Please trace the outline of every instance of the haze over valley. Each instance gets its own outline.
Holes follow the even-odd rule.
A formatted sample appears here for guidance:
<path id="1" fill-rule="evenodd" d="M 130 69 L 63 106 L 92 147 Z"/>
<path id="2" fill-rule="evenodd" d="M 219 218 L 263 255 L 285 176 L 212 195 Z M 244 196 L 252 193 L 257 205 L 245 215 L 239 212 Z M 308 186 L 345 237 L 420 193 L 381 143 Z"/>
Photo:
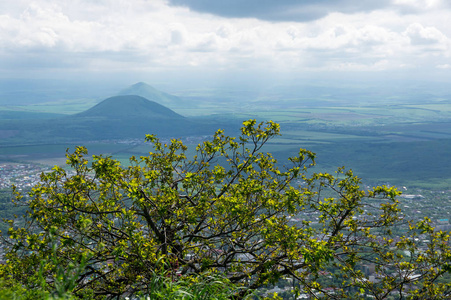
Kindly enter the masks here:
<path id="1" fill-rule="evenodd" d="M 164 139 L 179 138 L 192 145 L 209 138 L 219 127 L 232 135 L 237 135 L 241 122 L 248 119 L 272 120 L 281 124 L 281 136 L 271 141 L 267 149 L 283 162 L 301 147 L 314 151 L 318 156 L 319 167 L 331 171 L 340 166 L 351 168 L 368 182 L 398 184 L 420 187 L 446 187 L 451 175 L 451 160 L 448 154 L 451 149 L 451 94 L 446 86 L 435 85 L 435 89 L 418 87 L 400 87 L 392 84 L 381 87 L 376 85 L 343 87 L 314 83 L 297 86 L 270 86 L 261 91 L 251 88 L 234 91 L 234 89 L 182 90 L 173 95 L 157 89 L 146 83 L 141 82 L 117 89 L 116 93 L 94 98 L 85 97 L 85 101 L 80 102 L 70 94 L 63 94 L 40 101 L 35 99 L 32 106 L 26 101 L 12 105 L 7 96 L 2 98 L 0 129 L 0 160 L 8 162 L 28 162 L 46 165 L 63 164 L 65 149 L 79 145 L 85 145 L 94 153 L 110 154 L 124 161 L 132 154 L 146 154 L 148 148 L 144 143 L 145 134 L 155 134 Z M 9 94 L 19 93 L 10 89 Z M 28 96 L 33 97 L 31 90 Z"/>

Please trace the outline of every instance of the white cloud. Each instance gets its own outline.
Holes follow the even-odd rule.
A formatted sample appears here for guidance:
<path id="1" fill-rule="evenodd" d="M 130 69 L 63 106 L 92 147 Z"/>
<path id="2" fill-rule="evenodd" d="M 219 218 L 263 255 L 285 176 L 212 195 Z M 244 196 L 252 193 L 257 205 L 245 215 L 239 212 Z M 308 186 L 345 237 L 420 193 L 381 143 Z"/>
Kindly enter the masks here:
<path id="1" fill-rule="evenodd" d="M 417 44 L 421 45 L 428 44 L 439 44 L 446 43 L 447 37 L 436 28 L 434 27 L 423 27 L 420 23 L 416 23 L 409 25 L 404 34 L 410 38 L 412 44 Z"/>
<path id="2" fill-rule="evenodd" d="M 436 68 L 441 69 L 451 69 L 451 64 L 440 64 L 442 65 L 437 65 Z"/>
<path id="3" fill-rule="evenodd" d="M 450 43 L 451 30 L 444 21 L 451 19 L 451 11 L 446 9 L 445 1 L 431 0 L 397 0 L 393 7 L 351 14 L 335 12 L 311 22 L 268 22 L 255 19 L 231 19 L 193 12 L 186 8 L 169 6 L 165 0 L 113 0 L 109 1 L 75 0 L 37 0 L 33 1 L 19 0 L 10 6 L 0 5 L 3 12 L 0 16 L 0 62 L 8 60 L 8 68 L 45 68 L 45 63 L 29 63 L 34 60 L 42 62 L 52 61 L 48 68 L 57 68 L 105 70 L 137 69 L 141 70 L 191 68 L 205 68 L 227 70 L 257 69 L 262 70 L 385 70 L 421 66 L 440 67 L 445 59 L 451 56 Z M 423 11 L 400 16 L 398 7 L 413 9 L 422 5 L 428 8 Z"/>
<path id="4" fill-rule="evenodd" d="M 399 6 L 406 12 L 412 13 L 419 12 L 423 12 L 429 10 L 440 9 L 444 8 L 449 7 L 449 3 L 447 1 L 449 0 L 394 0 L 394 4 Z"/>

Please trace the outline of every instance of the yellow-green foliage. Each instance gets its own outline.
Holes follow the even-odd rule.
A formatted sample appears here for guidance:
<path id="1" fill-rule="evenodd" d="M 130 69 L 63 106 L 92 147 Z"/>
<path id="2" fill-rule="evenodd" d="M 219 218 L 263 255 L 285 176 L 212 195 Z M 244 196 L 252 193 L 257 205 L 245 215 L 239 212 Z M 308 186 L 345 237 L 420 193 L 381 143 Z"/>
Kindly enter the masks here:
<path id="1" fill-rule="evenodd" d="M 27 197 L 16 192 L 16 202 L 29 204 L 28 223 L 23 227 L 14 227 L 12 221 L 8 234 L 7 264 L 0 268 L 1 275 L 31 288 L 38 286 L 55 294 L 111 298 L 134 295 L 150 296 L 156 290 L 151 288 L 157 278 L 171 278 L 163 284 L 164 289 L 218 273 L 229 283 L 243 287 L 230 290 L 230 294 L 244 295 L 247 291 L 276 282 L 283 277 L 294 278 L 303 292 L 324 297 L 351 298 L 364 294 L 382 299 L 392 293 L 421 300 L 449 293 L 450 283 L 437 280 L 450 271 L 449 234 L 433 232 L 428 221 L 413 225 L 407 235 L 394 242 L 392 227 L 405 221 L 400 216 L 396 198 L 400 193 L 394 188 L 384 186 L 366 190 L 362 189 L 360 179 L 351 172 L 340 168 L 336 174 L 307 172 L 314 165 L 315 153 L 302 149 L 289 160 L 289 166 L 281 168 L 271 154 L 262 152 L 262 148 L 268 140 L 279 134 L 279 125 L 272 122 L 260 123 L 250 120 L 243 123 L 239 138 L 228 137 L 219 129 L 211 140 L 198 144 L 197 155 L 190 160 L 186 156 L 187 147 L 177 139 L 165 144 L 152 134 L 145 137 L 153 147 L 147 156 L 130 158 L 131 165 L 126 168 L 110 157 L 94 156 L 92 164 L 87 162 L 87 148 L 81 147 L 66 155 L 73 172 L 55 166 L 53 172 L 41 175 L 41 183 L 33 188 Z M 378 282 L 372 281 L 358 268 L 364 264 L 374 264 Z M 414 238 L 420 231 L 431 240 L 425 249 L 417 245 Z M 331 282 L 323 280 L 322 273 L 326 270 L 333 271 L 335 280 Z M 314 223 L 309 215 L 318 216 Z M 290 221 L 300 217 L 299 222 Z"/>

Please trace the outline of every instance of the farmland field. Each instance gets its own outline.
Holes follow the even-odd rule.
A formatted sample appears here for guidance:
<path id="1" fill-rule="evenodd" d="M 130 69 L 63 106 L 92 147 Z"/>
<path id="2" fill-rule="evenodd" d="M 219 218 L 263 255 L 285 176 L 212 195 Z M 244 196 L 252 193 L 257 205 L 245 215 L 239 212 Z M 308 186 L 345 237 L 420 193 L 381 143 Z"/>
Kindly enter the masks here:
<path id="1" fill-rule="evenodd" d="M 287 100 L 280 102 L 250 101 L 240 106 L 232 105 L 235 100 L 227 102 L 220 99 L 216 102 L 200 102 L 196 105 L 179 107 L 176 112 L 197 117 L 192 120 L 200 120 L 207 123 L 211 121 L 210 134 L 219 128 L 226 128 L 226 134 L 237 135 L 241 121 L 255 117 L 258 121 L 271 120 L 280 123 L 282 135 L 270 141 L 263 151 L 274 153 L 282 165 L 289 156 L 295 155 L 301 147 L 317 152 L 317 171 L 326 170 L 332 172 L 338 167 L 345 166 L 352 169 L 367 182 L 378 183 L 389 182 L 395 184 L 411 185 L 419 187 L 438 187 L 449 188 L 451 173 L 451 105 L 441 101 L 432 103 L 373 106 L 350 105 L 348 102 L 322 101 L 320 106 L 311 105 L 312 101 Z M 7 145 L 0 147 L 0 161 L 19 162 L 31 162 L 45 165 L 64 164 L 66 148 L 73 148 L 76 144 L 63 142 L 56 136 L 53 142 L 38 145 L 34 142 L 15 140 L 16 145 Z M 139 156 L 148 154 L 151 146 L 143 144 L 144 136 L 131 143 L 124 141 L 82 141 L 78 143 L 87 146 L 91 154 L 105 153 L 113 156 L 126 165 L 131 155 Z M 27 106 L 28 111 L 65 114 L 81 112 L 94 104 L 94 99 L 80 102 L 45 103 L 41 105 Z M 194 155 L 194 146 L 206 138 L 205 134 L 184 139 L 191 146 L 187 156 Z M 3 132 L 6 137 L 13 134 L 13 128 L 6 128 Z M 74 124 L 73 129 L 76 133 L 78 125 Z M 48 129 L 42 127 L 43 133 Z"/>

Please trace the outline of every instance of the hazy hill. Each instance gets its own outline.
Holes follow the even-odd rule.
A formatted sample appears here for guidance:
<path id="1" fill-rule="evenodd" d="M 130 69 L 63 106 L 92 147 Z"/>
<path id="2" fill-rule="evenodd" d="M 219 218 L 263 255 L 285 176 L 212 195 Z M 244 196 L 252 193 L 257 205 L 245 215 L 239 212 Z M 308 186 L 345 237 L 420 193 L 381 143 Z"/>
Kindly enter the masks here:
<path id="1" fill-rule="evenodd" d="M 155 102 L 150 101 L 143 97 L 135 95 L 125 95 L 123 96 L 116 96 L 106 99 L 88 110 L 76 115 L 78 117 L 94 117 L 117 118 L 125 119 L 132 118 L 149 118 L 168 119 L 172 118 L 177 119 L 185 118 L 166 107 Z"/>
<path id="2" fill-rule="evenodd" d="M 182 100 L 176 96 L 160 91 L 147 84 L 143 82 L 139 82 L 121 91 L 120 91 L 118 95 L 135 95 L 143 97 L 147 99 L 168 107 L 175 108 L 183 104 Z"/>
<path id="3" fill-rule="evenodd" d="M 168 108 L 157 103 L 136 95 L 122 95 L 108 98 L 91 108 L 81 113 L 69 117 L 66 121 L 71 133 L 81 138 L 92 139 L 97 139 L 144 138 L 145 134 L 157 134 L 161 136 L 182 136 L 188 134 L 196 134 L 200 127 L 191 121 Z M 55 134 L 59 136 L 68 134 L 67 130 L 56 129 Z"/>

